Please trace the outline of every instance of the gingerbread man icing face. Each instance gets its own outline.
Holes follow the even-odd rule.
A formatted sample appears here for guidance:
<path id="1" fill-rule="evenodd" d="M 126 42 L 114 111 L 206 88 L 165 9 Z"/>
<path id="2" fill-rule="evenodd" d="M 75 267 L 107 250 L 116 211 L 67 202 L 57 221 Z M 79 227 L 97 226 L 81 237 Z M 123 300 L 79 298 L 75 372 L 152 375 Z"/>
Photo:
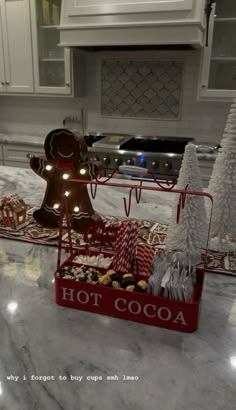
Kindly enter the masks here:
<path id="1" fill-rule="evenodd" d="M 77 136 L 73 133 L 68 130 L 62 129 L 58 129 L 48 134 L 45 141 L 45 148 L 46 156 L 48 160 L 53 160 L 60 161 L 65 163 L 70 162 L 79 162 L 87 151 L 87 147 L 85 142 L 83 138 Z"/>
<path id="2" fill-rule="evenodd" d="M 76 135 L 70 131 L 65 129 L 57 129 L 52 131 L 47 135 L 44 146 L 47 160 L 35 157 L 31 159 L 30 166 L 40 176 L 47 181 L 47 186 L 44 199 L 41 208 L 35 211 L 33 215 L 36 221 L 41 225 L 47 227 L 58 227 L 60 218 L 60 207 L 62 191 L 64 188 L 65 179 L 69 179 L 90 180 L 94 178 L 101 167 L 101 164 L 96 162 L 82 162 L 87 150 L 87 146 L 83 137 Z M 80 232 L 84 232 L 101 218 L 93 209 L 87 190 L 86 184 L 69 182 L 66 185 L 66 189 L 65 193 L 67 202 L 67 208 L 71 218 L 72 228 Z"/>

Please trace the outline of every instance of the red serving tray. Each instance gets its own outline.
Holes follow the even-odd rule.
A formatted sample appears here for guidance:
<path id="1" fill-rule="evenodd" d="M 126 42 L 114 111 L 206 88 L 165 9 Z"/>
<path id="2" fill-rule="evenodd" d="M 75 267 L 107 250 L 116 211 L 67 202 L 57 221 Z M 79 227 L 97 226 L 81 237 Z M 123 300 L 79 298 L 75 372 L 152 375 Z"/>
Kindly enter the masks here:
<path id="1" fill-rule="evenodd" d="M 201 301 L 204 281 L 205 264 L 196 268 L 196 301 L 192 303 L 177 301 L 163 297 L 117 289 L 100 285 L 68 279 L 61 278 L 57 276 L 57 272 L 64 266 L 69 265 L 82 266 L 73 262 L 74 255 L 70 232 L 70 223 L 66 205 L 66 199 L 63 188 L 62 192 L 61 207 L 60 230 L 58 246 L 58 257 L 57 270 L 55 273 L 55 291 L 56 303 L 62 306 L 124 319 L 187 333 L 194 332 L 198 327 Z M 128 207 L 125 198 L 124 201 L 126 216 L 128 216 L 131 207 L 132 191 L 135 190 L 136 196 L 136 202 L 139 203 L 142 190 L 168 192 L 172 192 L 180 194 L 177 206 L 177 216 L 179 217 L 181 210 L 184 206 L 186 195 L 197 195 L 209 197 L 212 204 L 212 196 L 207 193 L 183 190 L 177 190 L 173 189 L 174 185 L 168 188 L 164 188 L 156 181 L 159 187 L 152 187 L 139 185 L 123 184 L 108 182 L 111 177 L 103 182 L 98 180 L 94 181 L 77 180 L 71 179 L 64 182 L 73 182 L 90 184 L 92 197 L 95 198 L 97 186 L 102 185 L 106 185 L 112 187 L 121 187 L 130 189 Z M 66 217 L 69 240 L 69 249 L 70 255 L 61 265 L 61 248 L 62 224 L 64 214 Z M 90 249 L 91 254 L 97 254 L 100 250 Z M 135 275 L 138 280 L 148 278 Z M 108 269 L 96 268 L 104 273 Z M 92 189 L 92 185 L 95 186 L 95 195 Z M 77 251 L 83 253 L 82 248 Z"/>
<path id="2" fill-rule="evenodd" d="M 204 280 L 204 269 L 197 267 L 196 276 L 196 292 L 197 298 L 194 303 L 189 303 L 172 300 L 164 297 L 127 291 L 122 289 L 117 289 L 100 285 L 76 281 L 72 279 L 58 278 L 55 271 L 55 289 L 56 303 L 62 306 L 124 319 L 183 332 L 194 332 L 198 327 L 200 306 Z M 72 264 L 67 261 L 62 266 Z M 142 279 L 142 277 L 137 277 L 137 279 Z M 102 271 L 105 269 L 98 269 Z"/>

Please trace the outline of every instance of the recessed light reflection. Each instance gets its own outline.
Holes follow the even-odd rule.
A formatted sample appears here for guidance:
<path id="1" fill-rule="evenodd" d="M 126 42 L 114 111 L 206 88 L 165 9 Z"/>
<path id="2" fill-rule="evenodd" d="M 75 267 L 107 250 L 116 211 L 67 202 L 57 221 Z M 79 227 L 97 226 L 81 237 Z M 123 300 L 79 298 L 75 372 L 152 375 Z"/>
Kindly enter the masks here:
<path id="1" fill-rule="evenodd" d="M 0 381 L 0 394 L 1 396 L 3 392 L 2 389 L 2 383 Z"/>
<path id="2" fill-rule="evenodd" d="M 14 314 L 16 311 L 18 307 L 18 303 L 13 301 L 14 302 L 9 302 L 7 305 L 7 309 L 10 313 Z"/>
<path id="3" fill-rule="evenodd" d="M 110 318 L 106 317 L 107 316 L 102 316 L 100 319 L 101 322 L 105 325 L 109 325 L 110 323 Z"/>
<path id="4" fill-rule="evenodd" d="M 232 367 L 236 369 L 236 356 L 232 356 L 231 358 L 230 356 L 230 363 Z"/>

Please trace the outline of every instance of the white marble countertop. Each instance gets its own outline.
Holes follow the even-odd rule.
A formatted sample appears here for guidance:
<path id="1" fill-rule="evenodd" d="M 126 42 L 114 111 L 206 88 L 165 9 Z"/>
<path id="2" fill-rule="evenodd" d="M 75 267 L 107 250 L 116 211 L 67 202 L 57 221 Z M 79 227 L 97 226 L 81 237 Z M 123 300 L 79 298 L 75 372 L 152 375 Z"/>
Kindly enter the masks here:
<path id="1" fill-rule="evenodd" d="M 0 322 L 1 326 L 0 343 L 0 410 L 103 410 L 144 410 L 231 410 L 235 407 L 236 393 L 235 385 L 236 375 L 236 313 L 235 278 L 207 273 L 205 282 L 199 329 L 195 333 L 185 334 L 123 320 L 60 307 L 56 305 L 54 298 L 53 272 L 55 271 L 57 254 L 57 248 L 0 239 L 0 246 Z M 43 197 L 45 183 L 30 170 L 4 167 L 0 167 L 0 196 L 16 192 L 33 204 L 39 204 Z M 155 217 L 167 222 L 170 212 L 170 193 L 165 198 L 160 194 L 157 199 L 144 193 L 139 211 L 133 211 L 136 216 Z M 120 213 L 123 194 L 122 190 L 105 195 L 99 187 L 94 207 L 99 211 L 111 213 Z M 55 380 L 31 380 L 31 376 L 53 376 Z M 139 376 L 137 381 L 123 381 L 123 375 Z M 87 380 L 87 376 L 102 376 L 103 380 L 95 381 Z M 109 375 L 119 375 L 119 381 L 107 381 Z M 70 376 L 84 376 L 80 382 L 70 380 Z M 18 376 L 17 381 L 6 379 L 12 376 Z M 68 380 L 59 380 L 60 375 Z"/>
<path id="2" fill-rule="evenodd" d="M 0 143 L 4 144 L 4 143 L 8 144 L 33 145 L 41 147 L 44 147 L 44 143 L 45 137 L 43 137 L 32 135 L 28 135 L 10 134 L 0 133 Z"/>

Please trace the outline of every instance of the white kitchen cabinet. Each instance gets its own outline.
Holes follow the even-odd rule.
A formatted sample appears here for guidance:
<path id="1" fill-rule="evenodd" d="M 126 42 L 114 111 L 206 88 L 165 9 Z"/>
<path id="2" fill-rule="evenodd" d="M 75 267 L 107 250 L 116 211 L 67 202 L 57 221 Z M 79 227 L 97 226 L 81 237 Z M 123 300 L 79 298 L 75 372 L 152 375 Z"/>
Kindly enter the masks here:
<path id="1" fill-rule="evenodd" d="M 144 0 L 141 1 L 133 0 L 122 1 L 118 0 L 70 0 L 66 0 L 67 6 L 67 12 L 69 16 L 101 15 L 112 14 L 140 13 L 147 12 L 162 12 L 191 10 L 193 6 L 193 0 L 154 0 L 156 1 Z"/>
<path id="2" fill-rule="evenodd" d="M 23 144 L 25 145 L 15 144 L 3 144 L 3 157 L 4 165 L 11 166 L 15 166 L 19 167 L 30 168 L 30 159 L 32 156 L 36 156 L 44 158 L 45 156 L 45 152 L 43 147 L 39 147 L 31 145 Z"/>
<path id="3" fill-rule="evenodd" d="M 0 68 L 1 82 L 0 91 L 8 93 L 31 93 L 34 91 L 33 82 L 32 51 L 31 36 L 30 13 L 30 0 L 0 0 Z"/>
<path id="4" fill-rule="evenodd" d="M 71 94 L 72 90 L 71 81 L 71 72 L 70 49 L 66 48 L 58 47 L 60 32 L 59 34 L 58 27 L 60 20 L 61 4 L 61 0 L 32 0 L 31 5 L 32 36 L 33 46 L 33 62 L 34 68 L 35 90 L 36 93 L 51 94 Z"/>
<path id="5" fill-rule="evenodd" d="M 63 46 L 84 46 L 147 45 L 151 45 L 190 44 L 198 47 L 203 45 L 205 22 L 204 14 L 205 0 L 144 0 L 140 1 L 134 0 L 62 0 L 62 8 L 60 24 L 60 44 Z"/>
<path id="6" fill-rule="evenodd" d="M 204 48 L 202 54 L 202 64 L 199 85 L 199 96 L 203 99 L 224 99 L 222 100 L 232 99 L 236 94 L 236 0 L 225 0 L 216 3 L 213 8 L 210 20 L 209 33 L 209 46 Z"/>
<path id="7" fill-rule="evenodd" d="M 1 14 L 1 7 L 0 10 L 0 92 L 4 92 L 6 91 L 5 80 L 5 73 L 4 60 L 3 43 L 2 33 Z"/>

